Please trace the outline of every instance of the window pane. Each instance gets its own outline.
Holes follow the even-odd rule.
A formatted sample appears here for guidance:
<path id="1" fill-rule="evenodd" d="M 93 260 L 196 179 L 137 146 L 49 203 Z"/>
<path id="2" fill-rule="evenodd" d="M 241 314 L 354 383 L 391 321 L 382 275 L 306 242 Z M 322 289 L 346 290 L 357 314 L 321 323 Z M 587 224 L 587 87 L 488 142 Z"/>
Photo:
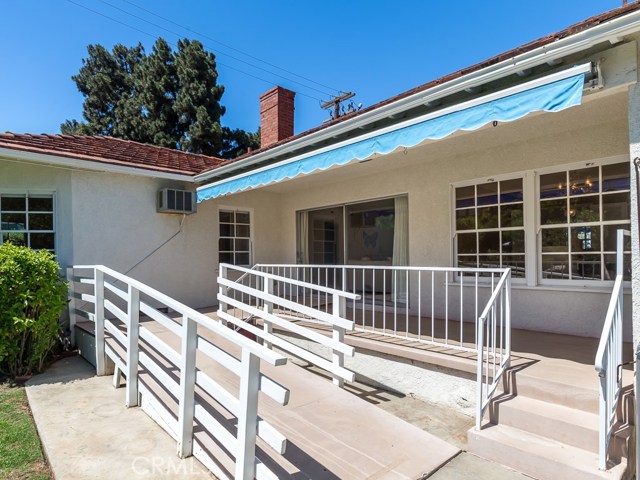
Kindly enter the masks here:
<path id="1" fill-rule="evenodd" d="M 498 204 L 498 182 L 493 182 L 489 183 L 477 185 L 477 204 L 480 205 Z"/>
<path id="2" fill-rule="evenodd" d="M 456 208 L 463 208 L 470 207 L 475 205 L 475 186 L 468 186 L 468 187 L 455 188 L 456 194 Z"/>
<path id="3" fill-rule="evenodd" d="M 575 255 L 572 255 L 572 279 L 589 280 L 601 280 L 601 257 L 599 254 L 595 255 L 589 254 L 579 254 Z"/>
<path id="4" fill-rule="evenodd" d="M 34 249 L 54 249 L 55 246 L 54 241 L 54 233 L 29 233 L 30 239 L 30 247 Z"/>
<path id="5" fill-rule="evenodd" d="M 233 251 L 233 239 L 229 238 L 220 238 L 219 241 L 219 251 L 225 251 L 230 252 L 228 251 Z"/>
<path id="6" fill-rule="evenodd" d="M 236 212 L 236 222 L 239 223 L 248 224 L 250 223 L 249 214 L 248 212 Z"/>
<path id="7" fill-rule="evenodd" d="M 569 190 L 571 196 L 593 193 L 597 193 L 599 190 L 599 167 L 591 167 L 582 169 L 569 171 L 569 184 L 570 186 Z"/>
<path id="8" fill-rule="evenodd" d="M 566 172 L 560 172 L 543 175 L 540 176 L 540 198 L 542 199 L 558 197 L 563 197 L 567 195 L 566 188 Z"/>
<path id="9" fill-rule="evenodd" d="M 509 203 L 514 202 L 523 201 L 523 194 L 522 179 L 512 179 L 514 180 L 502 181 L 500 183 L 500 203 Z"/>
<path id="10" fill-rule="evenodd" d="M 233 263 L 233 253 L 231 252 L 219 252 L 219 259 L 220 263 Z"/>
<path id="11" fill-rule="evenodd" d="M 469 209 L 456 210 L 456 230 L 467 230 L 476 228 L 475 221 L 475 208 L 467 208 Z"/>
<path id="12" fill-rule="evenodd" d="M 571 248 L 572 252 L 593 251 L 600 251 L 600 226 L 585 227 L 571 227 Z"/>
<path id="13" fill-rule="evenodd" d="M 39 214 L 29 213 L 29 230 L 53 230 L 53 214 Z"/>
<path id="14" fill-rule="evenodd" d="M 525 259 L 524 255 L 504 255 L 502 258 L 502 267 L 511 267 L 512 271 L 512 278 L 525 278 Z"/>
<path id="15" fill-rule="evenodd" d="M 11 232 L 2 234 L 2 242 L 8 242 L 18 246 L 27 246 L 27 233 L 21 233 Z"/>
<path id="16" fill-rule="evenodd" d="M 516 230 L 514 231 L 502 231 L 502 253 L 524 253 L 525 251 L 524 230 Z"/>
<path id="17" fill-rule="evenodd" d="M 461 254 L 477 253 L 476 242 L 476 233 L 462 233 L 457 235 L 458 245 L 458 253 Z"/>
<path id="18" fill-rule="evenodd" d="M 555 228 L 553 229 L 541 229 L 542 247 L 542 252 L 568 252 L 568 232 L 567 228 Z"/>
<path id="19" fill-rule="evenodd" d="M 616 252 L 617 250 L 617 230 L 620 229 L 630 230 L 630 224 L 619 224 L 617 225 L 603 225 L 603 251 Z M 631 241 L 630 237 L 626 236 L 624 238 L 624 245 L 623 247 L 624 251 L 630 251 L 631 247 Z"/>
<path id="20" fill-rule="evenodd" d="M 562 224 L 567 223 L 567 206 L 566 200 L 563 199 L 559 200 L 550 200 L 541 202 L 540 206 L 541 210 L 541 225 L 558 224 Z"/>
<path id="21" fill-rule="evenodd" d="M 500 257 L 496 255 L 480 255 L 478 258 L 480 268 L 500 268 Z M 489 277 L 491 274 L 489 272 Z"/>
<path id="22" fill-rule="evenodd" d="M 577 223 L 596 222 L 600 220 L 599 209 L 599 196 L 593 195 L 594 196 L 589 196 L 574 198 L 570 199 L 570 207 L 569 214 L 571 223 Z"/>
<path id="23" fill-rule="evenodd" d="M 22 213 L 2 213 L 0 216 L 0 230 L 26 230 L 26 214 Z"/>
<path id="24" fill-rule="evenodd" d="M 523 204 L 516 204 L 512 205 L 501 205 L 500 208 L 501 220 L 500 226 L 503 228 L 523 226 Z"/>
<path id="25" fill-rule="evenodd" d="M 604 165 L 602 168 L 603 183 L 602 192 L 624 190 L 630 190 L 630 170 L 629 163 L 624 163 L 620 163 L 609 165 Z"/>
<path id="26" fill-rule="evenodd" d="M 219 214 L 219 218 L 220 222 L 229 223 L 234 223 L 233 212 L 224 211 L 220 211 Z"/>
<path id="27" fill-rule="evenodd" d="M 477 258 L 475 255 L 473 256 L 458 255 L 458 267 L 463 268 L 477 268 Z"/>
<path id="28" fill-rule="evenodd" d="M 500 232 L 496 231 L 491 232 L 482 232 L 478 233 L 478 245 L 479 253 L 500 253 Z"/>
<path id="29" fill-rule="evenodd" d="M 236 236 L 239 237 L 250 237 L 250 226 L 248 225 L 237 225 L 236 228 Z"/>
<path id="30" fill-rule="evenodd" d="M 630 195 L 629 191 L 624 193 L 619 193 L 604 195 L 602 196 L 603 210 L 603 221 L 614 220 L 626 220 L 630 218 Z"/>
<path id="31" fill-rule="evenodd" d="M 235 248 L 236 252 L 240 251 L 247 252 L 250 250 L 249 245 L 249 240 L 247 239 L 236 239 L 235 242 Z"/>
<path id="32" fill-rule="evenodd" d="M 26 196 L 20 196 L 2 195 L 0 202 L 0 209 L 3 211 L 26 211 Z"/>
<path id="33" fill-rule="evenodd" d="M 236 265 L 249 265 L 250 262 L 249 257 L 249 253 L 236 253 Z"/>
<path id="34" fill-rule="evenodd" d="M 604 254 L 604 280 L 613 281 L 615 280 L 617 273 L 617 256 L 614 254 Z M 631 254 L 624 254 L 623 273 L 623 281 L 631 281 Z"/>
<path id="35" fill-rule="evenodd" d="M 542 277 L 546 279 L 554 278 L 557 279 L 569 279 L 569 270 L 568 255 L 542 255 Z"/>
<path id="36" fill-rule="evenodd" d="M 235 236 L 235 230 L 234 225 L 226 224 L 220 224 L 220 236 L 223 237 L 231 237 Z"/>
<path id="37" fill-rule="evenodd" d="M 36 211 L 53 212 L 53 198 L 50 196 L 46 197 L 29 197 L 29 211 Z"/>
<path id="38" fill-rule="evenodd" d="M 478 217 L 477 221 L 478 223 L 478 229 L 498 228 L 498 206 L 494 206 L 492 207 L 488 207 L 478 208 Z"/>

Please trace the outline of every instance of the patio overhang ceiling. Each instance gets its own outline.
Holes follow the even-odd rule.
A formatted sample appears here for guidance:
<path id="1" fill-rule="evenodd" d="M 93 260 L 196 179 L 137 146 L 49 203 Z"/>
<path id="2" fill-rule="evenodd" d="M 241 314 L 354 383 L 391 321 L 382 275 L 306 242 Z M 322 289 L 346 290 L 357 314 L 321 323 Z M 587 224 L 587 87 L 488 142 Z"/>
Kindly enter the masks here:
<path id="1" fill-rule="evenodd" d="M 244 191 L 258 188 L 366 160 L 376 155 L 386 155 L 400 148 L 410 148 L 428 140 L 441 140 L 459 131 L 472 131 L 494 122 L 512 122 L 534 112 L 558 112 L 581 104 L 585 82 L 598 74 L 595 64 L 587 63 L 507 88 L 467 101 L 459 103 L 353 138 L 248 171 L 199 187 L 197 191 L 198 202 Z"/>

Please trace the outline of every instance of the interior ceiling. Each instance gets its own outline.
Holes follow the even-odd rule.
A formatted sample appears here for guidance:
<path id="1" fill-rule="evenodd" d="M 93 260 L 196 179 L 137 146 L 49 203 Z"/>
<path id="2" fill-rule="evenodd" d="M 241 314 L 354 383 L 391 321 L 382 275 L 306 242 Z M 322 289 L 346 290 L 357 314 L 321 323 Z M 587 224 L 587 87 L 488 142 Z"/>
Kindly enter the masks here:
<path id="1" fill-rule="evenodd" d="M 470 132 L 460 131 L 442 140 L 430 140 L 410 149 L 411 154 L 419 148 L 421 157 L 434 159 L 460 155 L 481 149 L 485 150 L 501 146 L 528 141 L 569 131 L 595 127 L 602 124 L 619 123 L 627 124 L 627 92 L 625 88 L 615 93 L 585 95 L 582 106 L 572 108 L 556 113 L 536 112 L 514 122 L 502 123 L 495 127 L 488 125 L 478 130 Z M 271 192 L 289 192 L 307 188 L 322 182 L 340 179 L 346 175 L 361 176 L 384 172 L 398 167 L 394 162 L 385 161 L 385 158 L 404 154 L 401 148 L 386 156 L 376 155 L 372 160 L 348 165 L 299 177 L 261 188 Z"/>

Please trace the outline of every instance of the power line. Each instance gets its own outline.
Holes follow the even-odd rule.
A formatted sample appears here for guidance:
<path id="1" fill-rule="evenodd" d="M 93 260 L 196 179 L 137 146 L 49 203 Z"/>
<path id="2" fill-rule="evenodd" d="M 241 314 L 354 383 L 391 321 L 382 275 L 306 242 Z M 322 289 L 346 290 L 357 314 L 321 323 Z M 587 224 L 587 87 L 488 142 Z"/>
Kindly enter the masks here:
<path id="1" fill-rule="evenodd" d="M 331 95 L 327 92 L 313 87 L 271 71 L 247 61 L 227 53 L 222 52 L 219 53 L 239 62 L 243 63 L 249 66 L 265 72 L 301 86 L 325 95 Z M 153 22 L 119 7 L 105 0 L 97 0 L 100 2 L 110 7 L 134 18 L 174 35 L 179 38 L 183 36 L 182 35 L 163 26 Z M 212 49 L 207 46 L 211 51 L 213 49 Z"/>
<path id="2" fill-rule="evenodd" d="M 205 38 L 224 47 L 246 56 L 250 58 L 282 71 L 288 74 L 293 75 L 306 81 L 336 92 L 341 92 L 341 90 L 316 81 L 307 77 L 303 76 L 274 64 L 234 47 L 205 34 L 192 29 L 191 28 L 180 24 L 168 18 L 162 16 L 152 11 L 140 6 L 129 0 L 121 0 L 121 1 L 152 15 L 164 21 L 172 24 L 178 27 L 193 33 L 203 38 Z"/>
<path id="3" fill-rule="evenodd" d="M 121 21 L 103 13 L 71 0 L 66 0 L 67 2 L 110 20 L 131 29 L 157 40 L 159 37 L 136 27 Z M 278 85 L 271 81 L 224 63 L 216 62 L 217 64 L 238 72 L 261 81 L 274 86 Z M 295 93 L 299 95 L 304 96 L 316 101 L 323 102 L 320 98 L 312 96 L 302 92 L 296 91 Z M 167 42 L 175 48 L 177 48 L 176 44 L 172 42 Z"/>

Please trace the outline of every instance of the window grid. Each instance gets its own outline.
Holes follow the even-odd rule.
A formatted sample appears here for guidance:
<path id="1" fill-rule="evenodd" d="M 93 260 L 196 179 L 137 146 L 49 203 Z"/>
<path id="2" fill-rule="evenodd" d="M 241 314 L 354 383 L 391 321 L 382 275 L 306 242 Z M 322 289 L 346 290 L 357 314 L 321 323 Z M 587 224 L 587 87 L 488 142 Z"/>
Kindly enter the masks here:
<path id="1" fill-rule="evenodd" d="M 9 242 L 17 245 L 26 246 L 38 250 L 47 250 L 55 253 L 55 238 L 54 195 L 16 194 L 0 194 L 0 243 Z"/>
<path id="2" fill-rule="evenodd" d="M 250 251 L 251 239 L 250 212 L 245 211 L 219 210 L 219 240 L 218 244 L 219 260 L 220 263 L 227 263 L 239 266 L 250 267 L 251 259 Z"/>
<path id="3" fill-rule="evenodd" d="M 484 268 L 511 267 L 513 278 L 525 278 L 525 257 L 524 200 L 523 181 L 521 177 L 510 179 L 480 183 L 469 186 L 456 188 L 456 206 L 455 210 L 456 222 L 456 259 L 458 267 L 479 267 Z M 474 236 L 474 253 L 461 253 L 461 237 Z M 486 212 L 492 209 L 496 212 L 496 226 L 487 226 L 485 221 L 481 219 L 481 211 Z M 493 251 L 488 251 L 487 247 L 483 245 L 483 238 L 489 239 L 490 234 L 496 234 L 497 242 Z M 473 221 L 472 229 L 465 227 L 460 220 L 464 220 L 464 211 L 473 210 L 473 217 L 466 216 L 467 220 L 472 217 Z M 491 185 L 495 185 L 495 194 L 481 195 L 480 189 L 491 190 Z M 507 247 L 514 248 L 514 240 L 520 237 L 519 242 L 523 247 L 507 252 Z M 464 198 L 464 190 L 473 191 L 472 199 Z M 510 221 L 506 218 L 509 211 L 516 214 L 515 223 L 513 217 Z M 495 197 L 495 201 L 491 201 L 490 197 Z M 517 220 L 518 210 L 520 218 Z"/>
<path id="4" fill-rule="evenodd" d="M 625 163 L 619 163 L 564 170 L 540 176 L 538 203 L 541 236 L 538 257 L 541 280 L 554 279 L 588 281 L 611 281 L 615 279 L 616 252 L 616 232 L 618 228 L 630 229 L 630 218 L 628 208 L 625 217 L 605 220 L 605 207 L 612 205 L 604 200 L 627 194 L 626 204 L 630 205 L 629 197 L 630 193 L 629 175 L 617 179 L 618 185 L 612 185 L 617 180 L 609 178 L 609 188 L 605 190 L 605 180 L 604 169 L 629 166 Z M 582 199 L 590 200 L 597 197 L 597 218 L 590 221 L 571 220 L 578 215 L 577 207 Z M 566 233 L 566 251 L 544 251 L 545 247 L 549 248 L 545 241 L 545 235 L 553 230 Z M 564 203 L 563 213 L 565 218 L 565 222 L 545 223 L 543 207 L 554 202 Z M 556 176 L 559 180 L 562 174 L 564 183 L 558 184 L 558 191 L 564 190 L 564 194 L 554 194 L 543 187 L 544 177 Z M 630 243 L 627 237 L 624 248 L 625 281 L 630 280 Z M 579 179 L 579 171 L 587 175 L 587 171 L 597 172 L 597 178 L 593 179 L 587 176 L 583 183 L 572 182 L 572 172 Z M 611 249 L 605 244 L 605 230 L 609 230 L 610 242 Z M 577 245 L 583 244 L 583 249 L 574 247 L 574 240 Z M 556 259 L 556 265 L 549 267 Z M 592 266 L 590 273 L 586 267 Z M 599 248 L 593 247 L 594 242 Z"/>

